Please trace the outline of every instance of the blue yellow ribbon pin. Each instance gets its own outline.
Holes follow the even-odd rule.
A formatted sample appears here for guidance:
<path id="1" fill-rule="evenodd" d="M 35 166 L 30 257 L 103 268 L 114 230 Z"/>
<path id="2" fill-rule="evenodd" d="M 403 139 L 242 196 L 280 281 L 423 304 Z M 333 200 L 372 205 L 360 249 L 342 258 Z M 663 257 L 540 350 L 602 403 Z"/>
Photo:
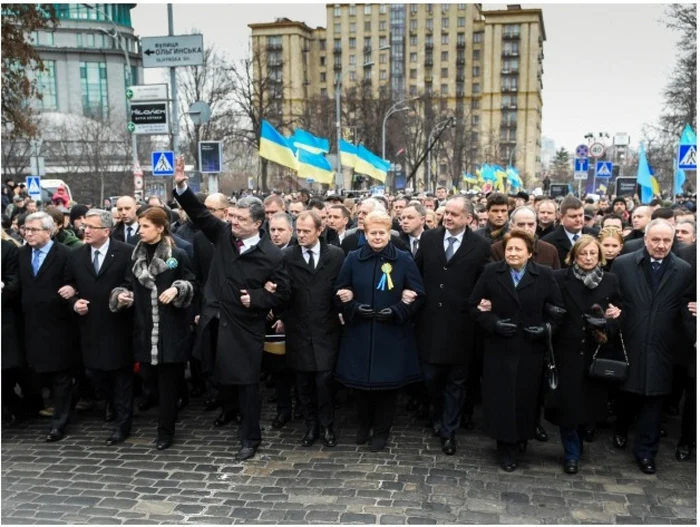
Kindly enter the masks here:
<path id="1" fill-rule="evenodd" d="M 384 291 L 388 284 L 388 289 L 390 290 L 394 288 L 394 285 L 391 277 L 391 273 L 393 269 L 390 263 L 385 263 L 380 267 L 383 274 L 378 284 L 377 289 Z"/>

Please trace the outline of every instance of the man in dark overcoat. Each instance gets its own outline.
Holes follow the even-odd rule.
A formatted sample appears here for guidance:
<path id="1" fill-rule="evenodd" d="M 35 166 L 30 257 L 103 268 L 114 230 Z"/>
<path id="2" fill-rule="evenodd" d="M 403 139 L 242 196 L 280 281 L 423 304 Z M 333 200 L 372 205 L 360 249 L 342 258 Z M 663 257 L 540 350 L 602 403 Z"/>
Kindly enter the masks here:
<path id="1" fill-rule="evenodd" d="M 665 396 L 672 390 L 675 335 L 683 330 L 683 310 L 687 308 L 694 279 L 690 265 L 673 254 L 671 249 L 675 235 L 674 227 L 665 219 L 655 219 L 648 224 L 645 231 L 645 248 L 634 253 L 618 257 L 613 264 L 611 271 L 617 275 L 624 302 L 622 308 L 622 330 L 625 337 L 630 366 L 629 376 L 621 389 L 619 410 L 613 440 L 616 448 L 625 448 L 627 441 L 627 434 L 634 418 L 638 413 L 634 450 L 635 457 L 642 472 L 651 474 L 656 472 L 655 458 L 659 448 L 661 421 Z M 686 327 L 689 334 L 694 330 Z"/>
<path id="2" fill-rule="evenodd" d="M 46 376 L 52 387 L 55 410 L 46 442 L 59 441 L 64 437 L 73 403 L 75 369 L 80 363 L 80 352 L 73 326 L 75 321 L 67 302 L 59 293 L 64 289 L 66 265 L 71 249 L 52 241 L 51 237 L 54 227 L 53 219 L 46 212 L 37 212 L 28 216 L 25 223 L 25 234 L 28 244 L 21 248 L 19 262 L 20 268 L 21 298 L 25 334 L 26 356 L 29 367 L 38 373 Z"/>
<path id="3" fill-rule="evenodd" d="M 265 336 L 265 321 L 270 310 L 278 309 L 288 301 L 290 295 L 289 282 L 282 252 L 266 237 L 261 237 L 260 228 L 265 218 L 265 212 L 261 202 L 256 198 L 243 198 L 236 203 L 231 225 L 224 224 L 204 207 L 187 187 L 182 156 L 177 162 L 174 195 L 196 226 L 202 230 L 215 247 L 209 275 L 204 292 L 204 300 L 199 321 L 200 330 L 197 339 L 210 339 L 213 354 L 198 357 L 202 362 L 203 372 L 212 371 L 216 382 L 223 391 L 238 391 L 241 416 L 240 437 L 242 446 L 235 458 L 240 461 L 254 457 L 261 440 L 260 422 L 261 402 L 258 388 Z M 273 294 L 263 287 L 268 281 L 278 285 Z M 204 349 L 196 345 L 195 350 Z"/>
<path id="4" fill-rule="evenodd" d="M 541 239 L 546 242 L 556 247 L 559 256 L 560 264 L 560 268 L 568 267 L 565 262 L 566 257 L 574 243 L 579 239 L 582 234 L 589 234 L 597 237 L 598 231 L 584 226 L 584 207 L 582 202 L 574 196 L 570 195 L 564 198 L 560 205 L 560 224 L 555 230 Z"/>
<path id="5" fill-rule="evenodd" d="M 80 335 L 80 345 L 87 376 L 113 412 L 106 411 L 106 419 L 114 421 L 113 430 L 107 441 L 107 446 L 121 443 L 130 435 L 133 415 L 133 312 L 129 310 L 113 312 L 108 308 L 111 290 L 122 285 L 131 263 L 132 246 L 114 239 L 110 239 L 110 231 L 113 226 L 113 219 L 110 211 L 92 209 L 87 212 L 83 225 L 85 232 L 85 245 L 72 252 L 69 257 L 66 272 L 66 282 L 75 291 L 69 300 L 73 310 L 79 317 L 77 323 Z"/>
<path id="6" fill-rule="evenodd" d="M 421 235 L 421 242 L 416 257 L 416 263 L 423 278 L 426 294 L 426 301 L 416 320 L 418 348 L 425 382 L 433 410 L 431 420 L 435 434 L 441 437 L 444 452 L 450 456 L 456 452 L 455 434 L 459 425 L 466 394 L 467 367 L 473 354 L 476 343 L 475 325 L 468 313 L 467 299 L 489 259 L 490 242 L 469 229 L 468 225 L 472 220 L 474 213 L 473 204 L 465 196 L 456 196 L 447 201 L 442 227 L 426 231 Z"/>
<path id="7" fill-rule="evenodd" d="M 288 247 L 283 251 L 290 279 L 292 295 L 289 307 L 279 314 L 283 324 L 276 329 L 286 333 L 286 365 L 296 372 L 296 385 L 307 429 L 302 441 L 302 446 L 310 446 L 321 436 L 324 445 L 331 447 L 337 445 L 334 424 L 333 375 L 340 342 L 341 327 L 334 301 L 334 285 L 344 260 L 344 253 L 339 247 L 328 244 L 322 237 L 323 227 L 321 219 L 315 211 L 305 211 L 299 215 L 296 222 L 298 245 Z"/>

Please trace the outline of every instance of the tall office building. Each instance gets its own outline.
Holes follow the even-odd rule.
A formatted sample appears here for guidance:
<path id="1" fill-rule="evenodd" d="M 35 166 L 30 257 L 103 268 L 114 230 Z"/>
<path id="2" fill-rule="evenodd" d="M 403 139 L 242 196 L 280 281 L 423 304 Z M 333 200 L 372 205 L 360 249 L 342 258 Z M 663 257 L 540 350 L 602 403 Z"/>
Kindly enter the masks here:
<path id="1" fill-rule="evenodd" d="M 464 119 L 465 136 L 476 152 L 470 158 L 475 165 L 484 161 L 513 162 L 529 179 L 540 175 L 540 158 L 544 25 L 541 9 L 523 9 L 518 5 L 509 5 L 505 10 L 486 10 L 479 4 L 327 4 L 327 27 L 313 29 L 300 22 L 283 19 L 268 23 L 250 24 L 254 52 L 263 54 L 254 75 L 274 79 L 278 90 L 272 90 L 270 96 L 276 99 L 275 109 L 289 123 L 301 112 L 302 101 L 314 96 L 333 97 L 337 80 L 342 77 L 343 88 L 360 87 L 367 88 L 374 97 L 390 97 L 395 100 L 429 94 L 438 99 L 440 111 Z M 473 170 L 474 166 L 464 166 L 464 170 Z"/>

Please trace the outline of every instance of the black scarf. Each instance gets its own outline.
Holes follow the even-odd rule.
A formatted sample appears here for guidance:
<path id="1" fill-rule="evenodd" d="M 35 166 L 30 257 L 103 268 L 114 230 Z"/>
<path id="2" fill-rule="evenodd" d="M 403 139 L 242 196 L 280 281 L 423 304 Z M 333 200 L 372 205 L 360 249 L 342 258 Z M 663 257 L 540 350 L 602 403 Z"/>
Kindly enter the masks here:
<path id="1" fill-rule="evenodd" d="M 574 263 L 572 267 L 572 271 L 574 275 L 578 280 L 582 281 L 585 286 L 590 289 L 596 289 L 601 282 L 603 277 L 603 270 L 599 264 L 592 270 L 587 272 L 580 268 L 577 263 Z"/>

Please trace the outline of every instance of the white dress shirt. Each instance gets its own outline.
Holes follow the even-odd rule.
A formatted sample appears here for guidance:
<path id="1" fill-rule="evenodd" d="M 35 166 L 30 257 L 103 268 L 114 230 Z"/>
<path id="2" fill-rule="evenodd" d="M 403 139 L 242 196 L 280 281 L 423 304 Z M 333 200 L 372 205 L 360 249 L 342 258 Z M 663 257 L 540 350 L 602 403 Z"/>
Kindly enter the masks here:
<path id="1" fill-rule="evenodd" d="M 303 255 L 304 259 L 307 264 L 309 263 L 309 253 L 308 255 L 309 249 L 312 253 L 314 258 L 314 268 L 318 267 L 318 263 L 320 258 L 320 242 L 318 241 L 312 248 L 308 248 L 302 247 Z"/>
<path id="2" fill-rule="evenodd" d="M 91 263 L 94 263 L 95 256 L 96 252 L 99 255 L 98 259 L 99 265 L 98 271 L 104 265 L 105 259 L 108 252 L 109 244 L 109 237 L 106 242 L 99 248 L 91 247 Z"/>
<path id="3" fill-rule="evenodd" d="M 443 245 L 446 252 L 449 246 L 448 238 L 453 237 L 458 238 L 453 244 L 454 255 L 456 253 L 461 245 L 466 229 L 460 233 L 455 235 L 450 234 L 450 233 L 446 228 L 445 232 Z"/>
<path id="4" fill-rule="evenodd" d="M 579 239 L 583 235 L 582 231 L 581 231 L 575 233 L 571 233 L 565 229 L 564 230 L 572 246 L 575 244 L 573 237 L 577 235 Z"/>
<path id="5" fill-rule="evenodd" d="M 240 239 L 243 243 L 243 247 L 240 251 L 240 255 L 246 252 L 252 248 L 260 242 L 260 236 L 261 235 L 257 234 L 247 239 Z"/>

